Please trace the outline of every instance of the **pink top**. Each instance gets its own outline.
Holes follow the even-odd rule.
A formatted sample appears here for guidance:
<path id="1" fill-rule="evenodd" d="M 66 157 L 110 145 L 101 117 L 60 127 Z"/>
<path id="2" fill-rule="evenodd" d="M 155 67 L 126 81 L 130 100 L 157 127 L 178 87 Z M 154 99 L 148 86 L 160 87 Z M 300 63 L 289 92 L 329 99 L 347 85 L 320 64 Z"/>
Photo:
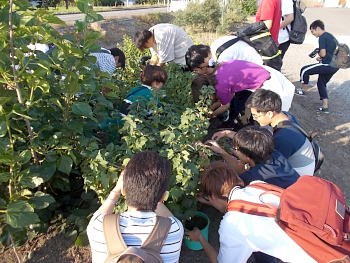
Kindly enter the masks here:
<path id="1" fill-rule="evenodd" d="M 218 82 L 215 86 L 216 92 L 217 95 L 223 105 L 227 104 L 232 100 L 233 96 L 232 94 L 240 91 L 248 89 L 255 90 L 261 87 L 266 80 L 270 78 L 270 73 L 266 69 L 261 66 L 251 62 L 240 60 L 232 60 L 223 63 L 218 69 L 216 74 L 216 78 Z"/>
<path id="2" fill-rule="evenodd" d="M 272 26 L 270 30 L 271 35 L 275 41 L 278 47 L 279 45 L 278 38 L 280 23 L 281 18 L 282 14 L 281 5 L 281 0 L 262 0 L 259 5 L 256 15 L 256 22 L 261 21 L 272 20 Z"/>

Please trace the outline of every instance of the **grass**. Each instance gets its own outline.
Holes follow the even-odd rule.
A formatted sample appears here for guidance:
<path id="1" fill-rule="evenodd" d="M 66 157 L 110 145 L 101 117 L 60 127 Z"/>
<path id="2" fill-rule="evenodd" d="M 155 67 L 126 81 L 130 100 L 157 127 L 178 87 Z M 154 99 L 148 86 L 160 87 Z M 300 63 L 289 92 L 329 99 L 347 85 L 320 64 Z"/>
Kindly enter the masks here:
<path id="1" fill-rule="evenodd" d="M 114 10 L 127 9 L 143 8 L 152 7 L 156 7 L 159 5 L 134 5 L 132 6 L 127 7 L 125 6 L 115 6 L 117 7 L 111 6 L 94 6 L 93 9 L 94 11 L 99 12 L 116 11 Z M 55 15 L 67 14 L 80 13 L 81 13 L 79 9 L 75 6 L 69 6 L 69 9 L 67 9 L 63 6 L 59 6 L 61 7 L 53 8 L 55 7 L 50 7 L 49 10 L 54 12 Z M 164 7 L 163 3 L 158 6 L 163 7 Z"/>

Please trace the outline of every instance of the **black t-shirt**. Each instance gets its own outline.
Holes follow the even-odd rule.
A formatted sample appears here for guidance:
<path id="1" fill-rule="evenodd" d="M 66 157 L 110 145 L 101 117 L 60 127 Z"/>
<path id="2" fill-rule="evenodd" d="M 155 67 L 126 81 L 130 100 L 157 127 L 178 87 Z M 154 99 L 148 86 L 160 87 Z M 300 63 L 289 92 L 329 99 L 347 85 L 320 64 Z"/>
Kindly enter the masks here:
<path id="1" fill-rule="evenodd" d="M 319 49 L 326 49 L 326 56 L 322 58 L 322 63 L 325 64 L 329 64 L 331 61 L 333 54 L 334 51 L 336 47 L 336 44 L 335 39 L 333 35 L 327 32 L 324 32 L 319 38 Z"/>

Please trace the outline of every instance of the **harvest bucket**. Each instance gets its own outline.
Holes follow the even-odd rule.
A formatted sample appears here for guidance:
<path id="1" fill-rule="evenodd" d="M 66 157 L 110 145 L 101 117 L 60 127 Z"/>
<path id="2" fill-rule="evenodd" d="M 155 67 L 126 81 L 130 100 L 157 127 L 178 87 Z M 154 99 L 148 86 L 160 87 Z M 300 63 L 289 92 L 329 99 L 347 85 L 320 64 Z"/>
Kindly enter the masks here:
<path id="1" fill-rule="evenodd" d="M 193 229 L 193 227 L 198 227 L 200 230 L 205 239 L 208 241 L 208 235 L 209 225 L 210 221 L 207 215 L 201 212 L 197 211 L 196 214 L 196 216 L 191 219 L 192 220 L 186 222 L 185 227 L 185 231 L 188 231 Z M 199 250 L 203 249 L 203 248 L 200 242 L 194 242 L 196 241 L 191 242 L 189 239 L 185 238 L 185 243 L 188 248 L 192 250 Z M 197 219 L 199 217 L 205 220 L 206 222 L 205 227 L 201 229 L 201 227 L 196 226 L 196 222 L 193 222 L 193 219 Z M 187 227 L 190 228 L 189 225 L 192 225 L 192 229 L 187 229 Z"/>

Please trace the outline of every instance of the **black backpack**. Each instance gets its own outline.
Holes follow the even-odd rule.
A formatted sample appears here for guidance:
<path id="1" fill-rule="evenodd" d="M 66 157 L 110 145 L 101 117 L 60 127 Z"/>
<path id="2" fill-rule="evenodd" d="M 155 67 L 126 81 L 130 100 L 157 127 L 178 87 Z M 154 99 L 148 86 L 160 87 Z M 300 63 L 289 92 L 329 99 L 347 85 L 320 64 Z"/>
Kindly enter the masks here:
<path id="1" fill-rule="evenodd" d="M 306 18 L 302 15 L 306 8 L 305 4 L 299 0 L 293 0 L 294 19 L 291 24 L 291 30 L 289 30 L 287 26 L 286 28 L 289 33 L 289 39 L 290 43 L 295 44 L 301 44 L 304 42 L 307 31 L 308 30 Z"/>
<path id="2" fill-rule="evenodd" d="M 291 127 L 299 130 L 310 142 L 312 146 L 315 158 L 315 166 L 314 173 L 316 173 L 320 168 L 324 161 L 324 155 L 322 150 L 320 147 L 313 139 L 316 137 L 317 133 L 312 133 L 311 135 L 304 130 L 301 126 L 292 121 L 283 121 L 279 123 L 278 124 L 276 128 L 278 129 L 276 130 L 287 127 Z"/>
<path id="3" fill-rule="evenodd" d="M 244 41 L 256 50 L 261 56 L 265 65 L 269 66 L 279 71 L 281 70 L 282 64 L 282 57 L 280 56 L 281 52 L 278 48 L 269 30 L 266 26 L 264 22 L 261 21 L 250 24 L 246 29 L 244 29 L 242 33 L 239 33 L 237 38 L 228 41 L 222 45 L 217 49 L 216 53 L 217 59 L 221 53 L 226 49 L 234 44 L 240 40 Z"/>

